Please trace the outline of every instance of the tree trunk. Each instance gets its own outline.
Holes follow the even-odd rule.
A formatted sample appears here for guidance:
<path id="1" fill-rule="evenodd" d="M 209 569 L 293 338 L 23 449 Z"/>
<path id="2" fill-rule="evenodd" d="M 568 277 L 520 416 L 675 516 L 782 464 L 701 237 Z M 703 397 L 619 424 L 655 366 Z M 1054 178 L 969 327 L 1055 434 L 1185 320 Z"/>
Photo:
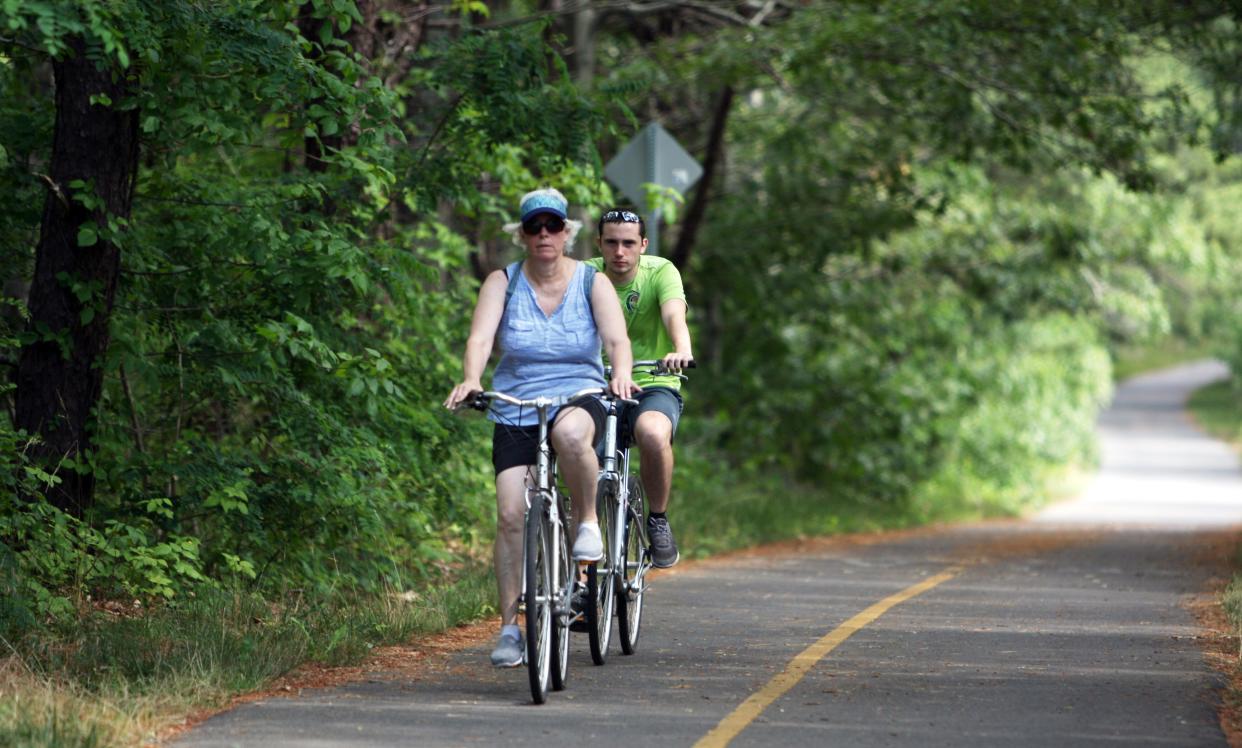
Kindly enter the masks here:
<path id="1" fill-rule="evenodd" d="M 118 277 L 120 249 L 102 233 L 96 243 L 78 244 L 79 229 L 85 224 L 105 227 L 109 218 L 129 218 L 138 161 L 138 111 L 117 109 L 131 93 L 122 71 L 89 59 L 82 39 L 70 43 L 71 56 L 54 63 L 56 117 L 46 199 L 29 300 L 30 329 L 38 338 L 22 347 L 18 365 L 15 410 L 15 426 L 41 438 L 30 454 L 48 470 L 58 474 L 62 482 L 48 490 L 48 499 L 58 508 L 80 516 L 93 502 L 94 478 L 88 469 L 60 469 L 67 458 L 83 465 L 91 450 L 92 414 L 101 394 L 111 315 Z M 69 185 L 77 179 L 88 184 L 80 193 L 95 205 L 90 209 L 73 198 L 80 192 Z M 107 95 L 113 105 L 91 104 L 91 96 Z"/>
<path id="2" fill-rule="evenodd" d="M 683 271 L 688 263 L 695 242 L 698 229 L 702 222 L 710 196 L 712 182 L 724 156 L 724 136 L 734 94 L 732 86 L 726 85 L 721 91 L 717 104 L 708 143 L 703 172 L 694 197 L 688 209 L 676 244 L 668 259 Z"/>
<path id="3" fill-rule="evenodd" d="M 581 90 L 590 91 L 594 86 L 596 59 L 596 45 L 595 40 L 597 12 L 592 6 L 590 0 L 582 0 L 580 7 L 573 15 L 573 54 L 570 60 L 575 80 Z"/>

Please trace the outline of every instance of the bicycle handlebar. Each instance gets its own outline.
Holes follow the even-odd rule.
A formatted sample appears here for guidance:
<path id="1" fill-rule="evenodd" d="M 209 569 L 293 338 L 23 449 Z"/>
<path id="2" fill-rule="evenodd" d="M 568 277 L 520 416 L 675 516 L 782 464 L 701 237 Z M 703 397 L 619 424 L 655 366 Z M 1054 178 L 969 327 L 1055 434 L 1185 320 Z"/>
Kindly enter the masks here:
<path id="1" fill-rule="evenodd" d="M 490 391 L 474 392 L 458 404 L 455 409 L 469 407 L 478 410 L 487 410 L 492 400 L 499 400 L 518 407 L 532 407 L 540 410 L 551 407 L 559 407 L 567 404 L 581 397 L 592 395 L 607 394 L 607 389 L 596 387 L 590 387 L 570 395 L 560 396 L 542 396 L 527 400 L 523 400 L 499 391 Z"/>
<path id="2" fill-rule="evenodd" d="M 632 368 L 653 368 L 657 370 L 653 373 L 659 374 L 670 373 L 664 366 L 662 360 L 640 360 L 633 362 Z M 692 359 L 682 368 L 687 369 L 692 369 L 696 368 L 696 362 Z"/>
<path id="3" fill-rule="evenodd" d="M 492 400 L 499 400 L 518 407 L 533 407 L 537 409 L 563 406 L 581 397 L 591 395 L 599 395 L 632 405 L 638 405 L 638 401 L 614 396 L 605 388 L 592 387 L 581 390 L 571 395 L 552 397 L 541 396 L 533 399 L 523 400 L 499 391 L 485 391 L 472 393 L 454 407 L 454 410 L 469 408 L 486 412 Z M 644 368 L 651 369 L 653 374 L 675 376 L 686 379 L 684 375 L 668 370 L 662 360 L 642 360 L 633 362 L 632 369 Z M 682 369 L 696 369 L 696 362 L 690 359 Z"/>
<path id="4" fill-rule="evenodd" d="M 632 363 L 632 370 L 645 369 L 647 373 L 657 376 L 671 376 L 676 377 L 684 381 L 689 379 L 679 371 L 675 372 L 665 367 L 663 360 L 639 360 Z M 687 369 L 696 368 L 696 362 L 691 360 L 682 368 Z M 611 377 L 612 367 L 608 365 L 605 369 L 606 376 Z"/>

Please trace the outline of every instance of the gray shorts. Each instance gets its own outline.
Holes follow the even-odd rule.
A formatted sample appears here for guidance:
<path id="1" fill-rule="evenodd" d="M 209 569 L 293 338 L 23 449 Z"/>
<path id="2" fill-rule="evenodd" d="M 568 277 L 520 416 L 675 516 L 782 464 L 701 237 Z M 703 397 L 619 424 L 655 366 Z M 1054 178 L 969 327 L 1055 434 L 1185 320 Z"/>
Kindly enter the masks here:
<path id="1" fill-rule="evenodd" d="M 684 405 L 682 397 L 678 391 L 667 387 L 655 386 L 648 386 L 634 398 L 640 402 L 638 406 L 625 406 L 623 413 L 624 417 L 625 431 L 627 435 L 633 434 L 637 418 L 643 413 L 650 411 L 656 411 L 664 414 L 672 424 L 672 435 L 675 437 L 679 421 Z"/>

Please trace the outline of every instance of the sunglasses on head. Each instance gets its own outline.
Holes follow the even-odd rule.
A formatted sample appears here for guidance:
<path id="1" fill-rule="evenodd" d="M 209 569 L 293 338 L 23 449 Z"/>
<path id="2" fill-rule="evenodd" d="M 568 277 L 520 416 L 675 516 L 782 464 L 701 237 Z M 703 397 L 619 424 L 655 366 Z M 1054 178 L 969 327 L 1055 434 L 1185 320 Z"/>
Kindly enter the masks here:
<path id="1" fill-rule="evenodd" d="M 637 214 L 630 211 L 622 210 L 612 210 L 605 213 L 601 218 L 601 222 L 607 223 L 616 222 L 641 223 L 642 219 Z"/>
<path id="2" fill-rule="evenodd" d="M 533 218 L 522 223 L 522 229 L 524 233 L 530 236 L 537 236 L 542 230 L 546 228 L 549 234 L 559 234 L 565 227 L 565 221 L 558 217 L 552 216 Z"/>

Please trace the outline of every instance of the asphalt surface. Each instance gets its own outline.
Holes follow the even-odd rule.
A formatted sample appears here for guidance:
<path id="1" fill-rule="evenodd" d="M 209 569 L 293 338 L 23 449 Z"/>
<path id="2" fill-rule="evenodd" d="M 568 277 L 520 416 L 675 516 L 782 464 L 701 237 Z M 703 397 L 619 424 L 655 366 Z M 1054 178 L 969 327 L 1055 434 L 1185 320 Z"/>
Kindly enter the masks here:
<path id="1" fill-rule="evenodd" d="M 498 671 L 486 666 L 487 646 L 462 650 L 441 666 L 407 678 L 378 673 L 361 683 L 250 703 L 212 718 L 178 739 L 178 747 L 241 746 L 695 745 L 750 698 L 767 693 L 771 699 L 753 717 L 735 718 L 731 745 L 967 746 L 1160 745 L 1225 745 L 1215 710 L 1221 682 L 1205 663 L 1195 638 L 1200 632 L 1184 603 L 1202 591 L 1214 570 L 1199 557 L 1206 535 L 1242 524 L 1242 473 L 1232 452 L 1193 429 L 1180 407 L 1189 391 L 1225 374 L 1218 364 L 1202 364 L 1142 377 L 1123 385 L 1100 424 L 1103 469 L 1082 496 L 1022 522 L 987 523 L 868 538 L 843 538 L 765 554 L 688 565 L 656 579 L 648 594 L 639 652 L 627 658 L 615 650 L 604 667 L 592 666 L 584 635 L 575 635 L 569 686 L 542 706 L 531 705 L 524 669 Z M 796 656 L 835 633 L 838 644 L 775 692 L 771 682 Z M 856 615 L 904 590 L 908 596 L 860 626 Z M 949 569 L 950 579 L 912 594 L 911 586 Z"/>

